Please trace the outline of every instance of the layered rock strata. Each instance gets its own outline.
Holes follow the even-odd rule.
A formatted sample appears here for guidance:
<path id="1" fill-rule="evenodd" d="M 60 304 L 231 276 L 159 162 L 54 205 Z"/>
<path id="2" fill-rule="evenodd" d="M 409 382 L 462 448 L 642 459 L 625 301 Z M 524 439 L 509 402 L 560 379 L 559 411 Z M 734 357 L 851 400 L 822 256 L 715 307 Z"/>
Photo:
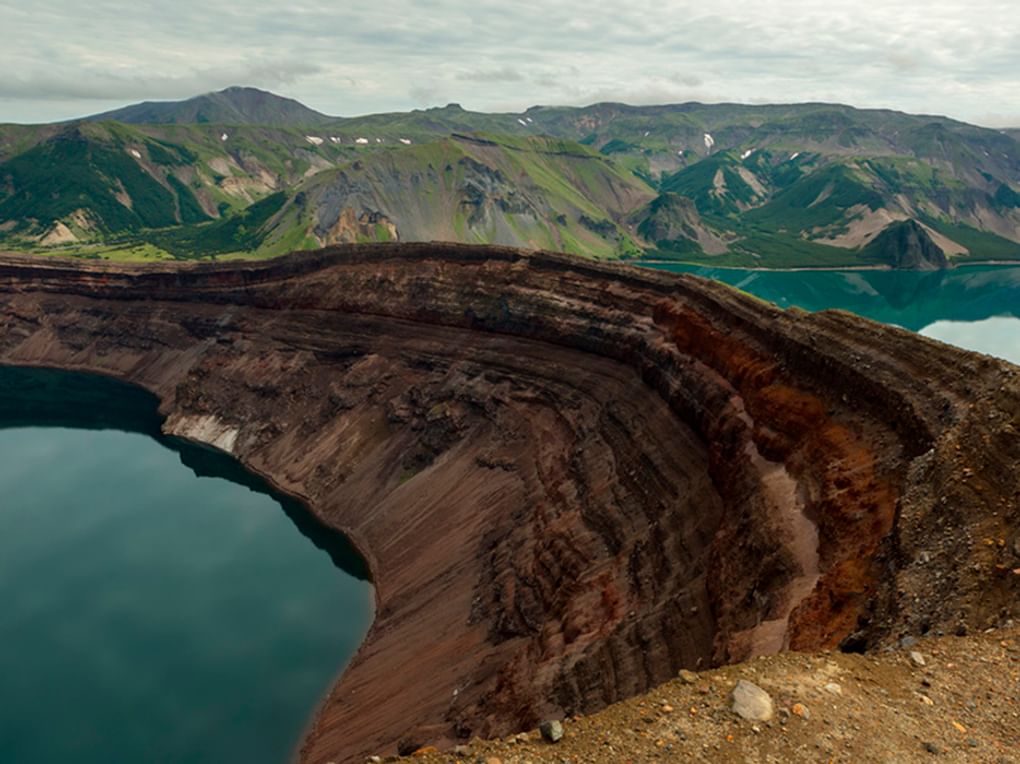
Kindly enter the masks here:
<path id="1" fill-rule="evenodd" d="M 299 752 L 302 762 L 357 761 L 361 756 L 531 728 L 542 716 L 590 711 L 653 686 L 683 667 L 707 666 L 780 649 L 869 649 L 909 634 L 981 628 L 1016 614 L 1019 579 L 1007 560 L 1020 520 L 1020 369 L 840 312 L 783 311 L 717 283 L 545 253 L 440 244 L 397 244 L 335 248 L 258 263 L 134 266 L 0 257 L 0 362 L 97 372 L 139 384 L 160 397 L 165 431 L 222 448 L 283 490 L 303 499 L 322 522 L 346 532 L 365 555 L 376 585 L 376 619 L 358 654 L 323 703 Z"/>

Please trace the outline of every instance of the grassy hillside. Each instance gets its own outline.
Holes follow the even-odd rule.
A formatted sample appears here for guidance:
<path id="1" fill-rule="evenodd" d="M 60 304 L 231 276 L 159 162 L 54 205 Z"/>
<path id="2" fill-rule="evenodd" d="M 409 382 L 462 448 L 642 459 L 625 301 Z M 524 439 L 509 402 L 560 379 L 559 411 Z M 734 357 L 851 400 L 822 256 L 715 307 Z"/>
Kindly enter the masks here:
<path id="1" fill-rule="evenodd" d="M 68 125 L 0 126 L 0 247 L 110 257 L 265 256 L 342 241 L 445 239 L 558 249 L 600 257 L 650 257 L 761 267 L 873 265 L 908 267 L 1020 258 L 1020 143 L 1007 131 L 988 130 L 947 119 L 819 103 L 759 106 L 687 104 L 640 107 L 606 103 L 583 107 L 534 107 L 520 113 L 484 114 L 450 106 L 345 119 L 329 117 L 263 91 L 235 88 L 175 103 L 141 104 L 106 114 L 122 121 L 91 121 Z"/>
<path id="2" fill-rule="evenodd" d="M 146 227 L 168 226 L 177 223 L 174 194 L 148 174 L 126 153 L 108 144 L 93 141 L 73 128 L 5 162 L 0 171 L 5 185 L 14 190 L 0 202 L 0 221 L 16 222 L 16 232 L 68 218 L 80 211 L 79 228 L 93 227 L 99 233 L 114 233 Z M 183 186 L 181 192 L 189 209 L 195 205 L 194 195 Z"/>
<path id="3" fill-rule="evenodd" d="M 653 196 L 651 189 L 639 179 L 579 144 L 550 139 L 460 135 L 441 141 L 371 154 L 301 183 L 276 228 L 298 228 L 323 245 L 339 242 L 402 240 L 451 240 L 494 243 L 584 253 L 598 257 L 636 256 L 642 251 L 622 220 L 627 212 Z"/>

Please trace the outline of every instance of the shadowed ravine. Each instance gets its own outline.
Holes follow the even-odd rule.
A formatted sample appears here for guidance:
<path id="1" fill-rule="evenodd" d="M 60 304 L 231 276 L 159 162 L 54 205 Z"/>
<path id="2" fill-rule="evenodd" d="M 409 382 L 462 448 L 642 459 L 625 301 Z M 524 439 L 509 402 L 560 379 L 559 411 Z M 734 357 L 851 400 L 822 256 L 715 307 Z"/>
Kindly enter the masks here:
<path id="1" fill-rule="evenodd" d="M 0 259 L 0 362 L 96 371 L 139 384 L 160 398 L 165 432 L 214 445 L 310 506 L 323 521 L 346 532 L 363 552 L 376 583 L 377 618 L 359 653 L 322 707 L 301 752 L 304 762 L 338 761 L 528 727 L 545 715 L 588 711 L 649 688 L 681 668 L 735 661 L 762 649 L 873 648 L 908 634 L 984 627 L 1016 609 L 1017 577 L 1001 573 L 985 538 L 1005 535 L 1017 524 L 1020 382 L 1016 367 L 845 314 L 783 311 L 718 284 L 544 253 L 424 243 L 341 248 L 251 264 L 137 267 Z"/>

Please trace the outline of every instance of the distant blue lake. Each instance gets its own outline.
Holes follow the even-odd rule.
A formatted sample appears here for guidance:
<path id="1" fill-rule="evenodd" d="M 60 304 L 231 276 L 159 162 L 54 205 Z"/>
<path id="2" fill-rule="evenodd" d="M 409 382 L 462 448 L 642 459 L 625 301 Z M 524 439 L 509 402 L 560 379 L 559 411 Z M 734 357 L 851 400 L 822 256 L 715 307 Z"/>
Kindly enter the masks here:
<path id="1" fill-rule="evenodd" d="M 343 537 L 320 528 L 298 504 L 275 495 L 226 456 L 159 436 L 154 400 L 141 391 L 94 376 L 0 368 L 0 762 L 15 764 L 142 762 L 278 763 L 288 761 L 323 694 L 356 650 L 372 620 L 372 593 L 362 562 Z"/>
<path id="2" fill-rule="evenodd" d="M 827 271 L 756 271 L 667 264 L 657 264 L 652 267 L 673 272 L 691 273 L 724 282 L 784 307 L 797 306 L 810 311 L 839 308 L 879 321 L 897 325 L 955 345 L 1020 363 L 1020 266 L 969 266 L 945 271 L 923 272 L 863 270 Z"/>

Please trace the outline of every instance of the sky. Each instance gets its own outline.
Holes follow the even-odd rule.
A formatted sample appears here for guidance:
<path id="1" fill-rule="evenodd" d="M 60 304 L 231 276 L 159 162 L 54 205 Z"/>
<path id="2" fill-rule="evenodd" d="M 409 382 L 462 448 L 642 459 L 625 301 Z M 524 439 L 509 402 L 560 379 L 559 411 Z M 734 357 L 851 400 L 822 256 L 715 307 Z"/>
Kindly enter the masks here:
<path id="1" fill-rule="evenodd" d="M 745 103 L 823 101 L 949 116 L 992 127 L 1020 126 L 1020 23 L 1014 0 L 871 0 L 764 0 L 673 0 L 604 2 L 600 0 L 371 0 L 353 1 L 179 0 L 35 0 L 16 3 L 0 0 L 0 122 L 43 122 L 73 118 L 144 100 L 176 100 L 234 85 L 259 87 L 299 100 L 326 114 L 345 116 L 457 103 L 477 111 L 517 111 L 531 105 L 581 105 L 608 100 L 642 104 L 692 101 Z"/>

